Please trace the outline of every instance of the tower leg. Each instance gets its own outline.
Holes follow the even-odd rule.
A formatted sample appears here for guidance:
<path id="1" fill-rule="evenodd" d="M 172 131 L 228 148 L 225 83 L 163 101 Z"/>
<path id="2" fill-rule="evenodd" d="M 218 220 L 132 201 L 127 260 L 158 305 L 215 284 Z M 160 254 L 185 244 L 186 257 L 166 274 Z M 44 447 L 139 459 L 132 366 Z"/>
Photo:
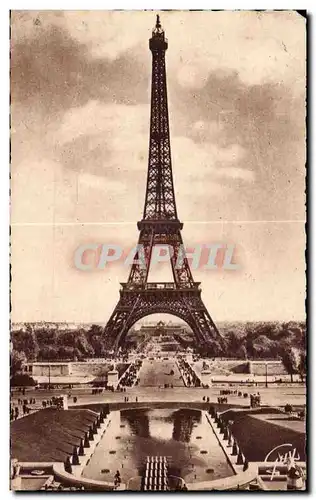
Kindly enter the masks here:
<path id="1" fill-rule="evenodd" d="M 165 283 L 165 288 L 153 290 L 149 289 L 138 292 L 123 289 L 120 299 L 108 323 L 105 328 L 104 334 L 107 339 L 107 348 L 116 351 L 123 342 L 130 328 L 139 320 L 149 315 L 158 313 L 163 314 L 170 314 L 179 318 L 186 322 L 191 329 L 196 339 L 196 345 L 199 351 L 212 356 L 222 355 L 224 352 L 224 341 L 210 317 L 201 299 L 196 291 L 189 290 L 181 291 L 176 290 L 169 291 Z"/>

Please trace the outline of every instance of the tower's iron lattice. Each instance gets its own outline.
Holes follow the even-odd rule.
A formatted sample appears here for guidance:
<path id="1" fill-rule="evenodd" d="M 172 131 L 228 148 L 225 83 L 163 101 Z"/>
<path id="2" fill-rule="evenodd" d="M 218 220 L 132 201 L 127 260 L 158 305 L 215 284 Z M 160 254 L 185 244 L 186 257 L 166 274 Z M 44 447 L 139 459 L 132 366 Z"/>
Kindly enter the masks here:
<path id="1" fill-rule="evenodd" d="M 178 220 L 175 198 L 172 170 L 168 111 L 165 54 L 168 44 L 158 16 L 157 21 L 149 42 L 149 47 L 152 53 L 151 116 L 147 183 L 143 217 L 137 224 L 140 233 L 138 243 L 143 252 L 137 250 L 127 283 L 121 283 L 120 298 L 105 328 L 108 348 L 116 350 L 123 341 L 130 328 L 141 318 L 154 313 L 168 313 L 183 319 L 191 328 L 201 348 L 206 348 L 210 353 L 217 355 L 223 353 L 223 340 L 201 298 L 200 283 L 194 281 L 187 259 L 179 255 L 183 246 L 181 231 L 184 225 Z M 171 254 L 171 264 L 174 282 L 154 283 L 147 282 L 153 247 L 159 244 L 169 245 L 173 250 Z"/>

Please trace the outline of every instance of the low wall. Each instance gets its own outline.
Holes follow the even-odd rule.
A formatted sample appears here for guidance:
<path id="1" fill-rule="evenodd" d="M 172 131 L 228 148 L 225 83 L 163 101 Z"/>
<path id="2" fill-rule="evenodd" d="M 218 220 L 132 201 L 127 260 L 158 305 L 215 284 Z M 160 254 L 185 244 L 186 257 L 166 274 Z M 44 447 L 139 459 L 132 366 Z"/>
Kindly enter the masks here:
<path id="1" fill-rule="evenodd" d="M 110 368 L 111 364 L 107 362 L 98 363 L 92 362 L 72 362 L 70 365 L 70 375 L 99 375 L 101 371 L 105 371 Z"/>
<path id="2" fill-rule="evenodd" d="M 226 478 L 221 478 L 216 480 L 210 481 L 205 481 L 197 483 L 187 483 L 187 487 L 189 491 L 215 491 L 236 490 L 241 489 L 247 486 L 252 482 L 257 479 L 258 475 L 258 469 L 255 464 L 250 464 L 248 469 L 234 476 L 230 476 Z"/>
<path id="3" fill-rule="evenodd" d="M 98 375 L 101 371 L 109 369 L 112 364 L 108 361 L 99 361 L 79 362 L 72 361 L 70 362 L 42 362 L 28 363 L 27 366 L 28 370 L 26 371 L 34 376 L 52 376 L 50 377 L 59 376 L 63 376 Z"/>
<path id="4" fill-rule="evenodd" d="M 113 491 L 115 488 L 114 483 L 107 482 L 94 480 L 82 477 L 83 476 L 77 477 L 72 474 L 65 472 L 64 468 L 64 464 L 60 463 L 53 463 L 53 469 L 54 475 L 56 479 L 61 481 L 65 485 L 80 487 L 83 486 L 85 490 L 94 491 Z M 125 484 L 121 484 L 119 490 L 125 490 L 126 488 Z"/>
<path id="5" fill-rule="evenodd" d="M 70 373 L 70 363 L 35 363 L 27 365 L 32 369 L 27 372 L 34 376 L 45 376 L 49 377 L 60 376 L 68 376 Z"/>
<path id="6" fill-rule="evenodd" d="M 253 374 L 254 375 L 266 375 L 267 372 L 268 375 L 287 375 L 288 373 L 285 368 L 282 362 L 277 360 L 273 361 L 267 361 L 269 362 L 261 361 L 249 361 L 249 373 Z M 267 369 L 266 367 L 267 364 Z"/>
<path id="7" fill-rule="evenodd" d="M 201 410 L 208 410 L 210 406 L 210 403 L 200 402 L 190 402 L 186 401 L 182 402 L 170 402 L 161 400 L 163 401 L 157 402 L 111 402 L 105 403 L 108 404 L 110 411 L 122 410 L 129 409 L 129 410 L 136 409 L 180 409 L 185 408 Z M 98 412 L 103 405 L 104 407 L 104 403 L 100 402 L 101 403 L 88 403 L 84 404 L 76 405 L 72 408 L 81 409 L 90 409 Z M 231 405 L 227 406 L 230 407 Z"/>

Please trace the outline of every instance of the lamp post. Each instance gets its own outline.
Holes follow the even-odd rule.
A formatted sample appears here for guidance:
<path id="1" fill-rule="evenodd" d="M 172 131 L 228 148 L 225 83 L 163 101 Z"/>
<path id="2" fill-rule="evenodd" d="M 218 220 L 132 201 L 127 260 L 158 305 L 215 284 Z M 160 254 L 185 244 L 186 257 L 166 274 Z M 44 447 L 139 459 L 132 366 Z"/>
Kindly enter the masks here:
<path id="1" fill-rule="evenodd" d="M 50 392 L 51 385 L 50 370 L 50 364 L 48 365 L 49 373 L 49 390 Z"/>
<path id="2" fill-rule="evenodd" d="M 267 389 L 268 385 L 268 364 L 266 361 L 265 366 L 265 386 Z"/>

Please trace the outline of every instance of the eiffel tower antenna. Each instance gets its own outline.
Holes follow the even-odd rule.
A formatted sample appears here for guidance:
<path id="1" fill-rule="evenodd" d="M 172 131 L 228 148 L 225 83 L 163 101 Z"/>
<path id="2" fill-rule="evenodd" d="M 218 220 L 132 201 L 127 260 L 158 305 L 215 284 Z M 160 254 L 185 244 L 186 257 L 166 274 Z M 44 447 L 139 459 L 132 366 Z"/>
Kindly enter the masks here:
<path id="1" fill-rule="evenodd" d="M 140 233 L 138 243 L 143 250 L 143 256 L 137 251 L 127 282 L 121 283 L 120 298 L 105 328 L 104 335 L 106 336 L 108 348 L 117 349 L 122 344 L 129 329 L 140 319 L 153 313 L 166 313 L 174 315 L 185 321 L 191 328 L 201 349 L 205 349 L 212 355 L 223 354 L 224 342 L 205 306 L 201 298 L 200 283 L 194 281 L 187 258 L 181 255 L 183 244 L 181 232 L 183 225 L 178 218 L 176 206 L 172 169 L 170 140 L 165 53 L 168 47 L 168 42 L 157 14 L 156 23 L 149 41 L 149 47 L 152 53 L 152 75 L 150 129 L 147 180 L 143 217 L 137 224 Z M 153 247 L 162 244 L 172 247 L 171 262 L 173 282 L 155 283 L 147 282 Z"/>

